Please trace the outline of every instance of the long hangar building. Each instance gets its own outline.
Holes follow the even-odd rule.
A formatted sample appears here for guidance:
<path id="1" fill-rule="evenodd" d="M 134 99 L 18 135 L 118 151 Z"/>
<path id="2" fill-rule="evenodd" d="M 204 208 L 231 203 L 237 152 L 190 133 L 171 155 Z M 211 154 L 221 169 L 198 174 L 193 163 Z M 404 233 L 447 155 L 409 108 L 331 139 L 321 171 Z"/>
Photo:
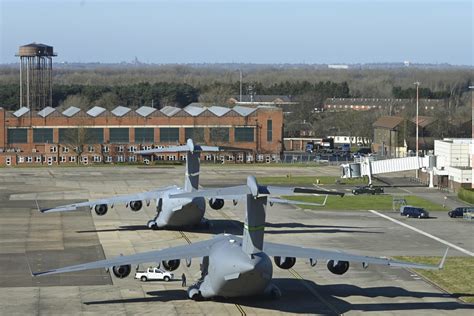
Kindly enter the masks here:
<path id="1" fill-rule="evenodd" d="M 135 162 L 143 159 L 134 151 L 161 146 L 185 143 L 187 138 L 194 138 L 195 143 L 242 148 L 247 150 L 229 149 L 223 152 L 202 154 L 202 159 L 215 161 L 258 162 L 268 162 L 279 159 L 282 148 L 283 113 L 281 109 L 269 106 L 248 107 L 238 106 L 231 108 L 215 106 L 207 107 L 192 104 L 182 109 L 169 106 L 159 109 L 143 106 L 135 110 L 120 106 L 110 111 L 97 106 L 86 111 L 72 106 L 63 111 L 50 107 L 46 107 L 39 111 L 32 111 L 25 106 L 13 112 L 0 108 L 0 164 L 5 166 L 28 164 L 74 164 Z M 161 160 L 184 160 L 184 155 L 169 153 L 154 158 Z"/>

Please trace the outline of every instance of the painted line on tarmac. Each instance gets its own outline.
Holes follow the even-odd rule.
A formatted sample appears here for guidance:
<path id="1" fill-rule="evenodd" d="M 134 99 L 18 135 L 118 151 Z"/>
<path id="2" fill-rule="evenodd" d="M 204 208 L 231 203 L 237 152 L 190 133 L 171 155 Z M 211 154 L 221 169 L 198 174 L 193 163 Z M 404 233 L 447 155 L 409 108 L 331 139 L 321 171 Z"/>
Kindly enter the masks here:
<path id="1" fill-rule="evenodd" d="M 440 238 L 430 234 L 422 230 L 418 229 L 414 227 L 392 218 L 389 216 L 380 213 L 374 210 L 370 210 L 368 211 L 372 213 L 389 220 L 395 223 L 414 231 L 425 236 L 435 240 L 459 251 L 468 255 L 472 257 L 474 257 L 474 253 L 458 246 L 451 243 Z"/>
<path id="2" fill-rule="evenodd" d="M 288 270 L 288 271 L 306 287 L 309 291 L 325 305 L 333 312 L 337 315 L 342 315 L 336 308 L 335 306 L 328 302 L 325 298 L 320 295 L 318 291 L 308 284 L 304 278 L 297 272 L 293 269 L 292 268 Z"/>

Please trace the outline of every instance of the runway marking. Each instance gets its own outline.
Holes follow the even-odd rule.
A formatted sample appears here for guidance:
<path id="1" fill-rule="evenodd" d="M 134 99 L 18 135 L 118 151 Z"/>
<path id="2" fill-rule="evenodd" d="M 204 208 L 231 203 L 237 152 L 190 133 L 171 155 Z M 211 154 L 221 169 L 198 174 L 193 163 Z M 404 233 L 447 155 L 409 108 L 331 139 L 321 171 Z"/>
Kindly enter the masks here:
<path id="1" fill-rule="evenodd" d="M 311 287 L 301 275 L 293 269 L 289 269 L 288 271 L 297 279 L 299 279 L 302 284 L 318 299 L 325 305 L 333 312 L 337 315 L 342 315 L 334 306 L 325 299 L 312 287 Z"/>
<path id="2" fill-rule="evenodd" d="M 458 246 L 451 243 L 440 238 L 430 234 L 422 230 L 418 229 L 414 227 L 392 218 L 389 216 L 380 213 L 374 210 L 370 210 L 368 211 L 372 213 L 389 220 L 395 223 L 405 227 L 418 233 L 435 240 L 448 246 L 466 254 L 472 257 L 474 257 L 474 253 Z"/>
<path id="3" fill-rule="evenodd" d="M 238 304 L 234 304 L 242 316 L 245 316 L 246 314 L 246 313 L 242 307 L 242 306 Z M 189 244 L 193 243 L 191 241 L 183 231 L 179 231 L 182 237 L 186 240 L 188 244 Z"/>

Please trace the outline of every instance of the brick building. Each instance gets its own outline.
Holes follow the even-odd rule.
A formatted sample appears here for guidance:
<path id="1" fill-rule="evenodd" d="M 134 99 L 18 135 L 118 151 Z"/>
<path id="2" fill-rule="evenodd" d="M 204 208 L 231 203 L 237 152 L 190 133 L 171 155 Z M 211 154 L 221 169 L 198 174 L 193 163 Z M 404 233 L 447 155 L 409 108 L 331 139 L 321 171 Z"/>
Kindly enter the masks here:
<path id="1" fill-rule="evenodd" d="M 223 160 L 243 162 L 278 160 L 282 147 L 282 131 L 283 117 L 282 110 L 276 107 L 262 106 L 251 108 L 240 106 L 230 108 L 214 106 L 208 108 L 191 105 L 182 109 L 168 106 L 159 110 L 154 108 L 143 106 L 135 110 L 120 106 L 110 111 L 97 106 L 85 111 L 75 107 L 70 107 L 62 112 L 49 106 L 40 111 L 31 111 L 27 108 L 21 108 L 14 112 L 6 111 L 0 107 L 0 165 L 35 164 L 54 164 L 135 162 L 144 159 L 134 153 L 138 150 L 168 145 L 185 143 L 187 138 L 193 138 L 196 143 L 242 148 L 246 150 L 227 150 L 221 153 L 203 155 L 204 160 Z M 172 153 L 156 157 L 161 160 L 181 160 L 185 157 Z"/>

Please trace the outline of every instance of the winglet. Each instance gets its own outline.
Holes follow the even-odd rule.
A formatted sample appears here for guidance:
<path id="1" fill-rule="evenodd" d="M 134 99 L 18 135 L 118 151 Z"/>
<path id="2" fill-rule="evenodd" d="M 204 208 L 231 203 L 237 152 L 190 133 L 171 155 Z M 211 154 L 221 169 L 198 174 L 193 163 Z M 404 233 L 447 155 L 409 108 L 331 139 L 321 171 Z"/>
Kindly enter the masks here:
<path id="1" fill-rule="evenodd" d="M 446 260 L 449 249 L 449 246 L 446 250 L 444 255 L 440 262 L 439 267 L 438 265 L 438 269 L 442 269 L 444 268 L 445 260 Z"/>
<path id="2" fill-rule="evenodd" d="M 33 277 L 35 276 L 33 272 L 32 271 L 28 258 L 27 254 L 25 251 L 25 256 L 28 267 L 29 270 L 32 277 Z"/>

